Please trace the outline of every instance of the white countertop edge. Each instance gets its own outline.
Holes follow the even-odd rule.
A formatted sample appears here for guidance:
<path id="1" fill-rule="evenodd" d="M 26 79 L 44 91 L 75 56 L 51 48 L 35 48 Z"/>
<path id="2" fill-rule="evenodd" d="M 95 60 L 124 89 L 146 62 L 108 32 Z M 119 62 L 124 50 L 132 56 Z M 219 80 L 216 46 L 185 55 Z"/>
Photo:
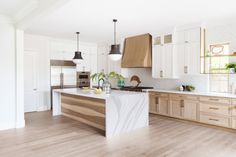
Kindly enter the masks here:
<path id="1" fill-rule="evenodd" d="M 223 97 L 230 98 L 236 98 L 236 95 L 229 93 L 222 93 L 206 92 L 189 92 L 185 91 L 171 90 L 154 89 L 149 89 L 145 91 L 148 92 L 159 92 L 166 93 L 181 94 L 192 95 L 207 96 Z"/>
<path id="2" fill-rule="evenodd" d="M 111 94 L 106 94 L 103 92 L 99 94 L 96 94 L 91 91 L 86 93 L 85 91 L 85 93 L 81 90 L 77 88 L 70 88 L 66 89 L 54 89 L 53 92 L 68 94 L 72 95 L 88 97 L 92 98 L 101 99 L 105 100 L 111 96 L 122 96 L 135 95 L 139 95 L 144 94 L 144 93 L 128 91 L 125 91 L 113 90 L 112 89 Z"/>

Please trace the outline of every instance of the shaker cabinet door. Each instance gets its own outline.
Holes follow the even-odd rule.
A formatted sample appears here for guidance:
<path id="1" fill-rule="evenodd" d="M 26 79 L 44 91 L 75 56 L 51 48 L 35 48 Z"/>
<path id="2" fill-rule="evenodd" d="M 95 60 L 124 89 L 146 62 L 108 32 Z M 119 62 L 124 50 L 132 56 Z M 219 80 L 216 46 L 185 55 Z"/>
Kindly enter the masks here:
<path id="1" fill-rule="evenodd" d="M 155 94 L 150 94 L 149 97 L 149 112 L 152 113 L 157 113 L 157 98 Z"/>
<path id="2" fill-rule="evenodd" d="M 163 47 L 161 55 L 161 68 L 162 78 L 173 78 L 173 45 L 171 44 L 165 44 Z"/>
<path id="3" fill-rule="evenodd" d="M 183 115 L 185 119 L 192 120 L 196 121 L 197 119 L 197 111 L 198 101 L 186 100 L 184 100 L 184 115 Z"/>
<path id="4" fill-rule="evenodd" d="M 155 78 L 161 78 L 161 74 L 162 76 L 161 72 L 162 58 L 162 46 L 160 45 L 153 45 L 152 58 L 152 77 Z"/>
<path id="5" fill-rule="evenodd" d="M 184 72 L 185 74 L 196 75 L 200 74 L 200 43 L 187 43 L 185 46 L 185 55 L 184 53 L 185 59 L 185 67 Z"/>
<path id="6" fill-rule="evenodd" d="M 171 116 L 179 118 L 182 118 L 183 102 L 182 100 L 171 100 L 171 112 L 172 110 Z"/>
<path id="7" fill-rule="evenodd" d="M 162 115 L 169 115 L 169 98 L 167 97 L 159 97 L 158 102 L 159 111 L 158 109 L 159 112 L 158 113 Z"/>

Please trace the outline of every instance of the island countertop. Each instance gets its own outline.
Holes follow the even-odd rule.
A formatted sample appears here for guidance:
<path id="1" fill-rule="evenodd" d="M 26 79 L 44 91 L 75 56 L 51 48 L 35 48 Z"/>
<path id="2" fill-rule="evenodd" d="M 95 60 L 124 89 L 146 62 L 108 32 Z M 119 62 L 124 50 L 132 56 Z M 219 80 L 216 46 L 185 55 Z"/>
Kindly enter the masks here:
<path id="1" fill-rule="evenodd" d="M 141 94 L 142 93 L 127 91 L 111 90 L 111 93 L 110 94 L 106 94 L 103 92 L 99 94 L 95 94 L 93 90 L 88 90 L 88 91 L 77 88 L 71 88 L 67 89 L 58 89 L 52 90 L 55 92 L 74 95 L 81 96 L 83 96 L 92 98 L 103 99 L 107 99 L 107 98 L 115 96 L 120 97 L 127 97 L 128 95 L 132 95 L 137 96 Z"/>

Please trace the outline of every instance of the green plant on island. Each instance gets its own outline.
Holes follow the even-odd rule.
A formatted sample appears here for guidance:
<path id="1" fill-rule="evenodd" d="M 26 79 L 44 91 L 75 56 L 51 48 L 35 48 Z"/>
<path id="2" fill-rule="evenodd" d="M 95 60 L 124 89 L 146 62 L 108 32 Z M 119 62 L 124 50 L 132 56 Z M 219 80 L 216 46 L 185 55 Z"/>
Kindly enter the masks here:
<path id="1" fill-rule="evenodd" d="M 106 75 L 103 71 L 101 72 L 92 74 L 90 77 L 91 77 L 92 81 L 97 80 L 103 79 L 104 80 L 115 79 L 120 80 L 124 80 L 124 77 L 120 74 L 117 73 L 113 71 L 107 74 Z"/>

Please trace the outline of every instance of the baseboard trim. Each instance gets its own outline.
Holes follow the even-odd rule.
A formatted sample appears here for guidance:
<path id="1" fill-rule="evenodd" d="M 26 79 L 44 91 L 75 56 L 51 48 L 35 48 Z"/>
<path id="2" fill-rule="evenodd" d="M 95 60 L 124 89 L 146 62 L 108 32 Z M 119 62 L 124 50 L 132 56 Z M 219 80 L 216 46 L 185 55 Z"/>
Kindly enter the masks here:
<path id="1" fill-rule="evenodd" d="M 18 122 L 16 122 L 15 128 L 21 128 L 25 127 L 25 120 Z"/>
<path id="2" fill-rule="evenodd" d="M 47 111 L 48 110 L 48 106 L 42 106 L 38 107 L 37 111 L 39 112 L 42 111 Z"/>
<path id="3" fill-rule="evenodd" d="M 7 123 L 0 123 L 0 130 L 4 130 L 13 129 L 15 128 L 15 124 L 13 123 L 9 123 L 11 122 Z"/>

